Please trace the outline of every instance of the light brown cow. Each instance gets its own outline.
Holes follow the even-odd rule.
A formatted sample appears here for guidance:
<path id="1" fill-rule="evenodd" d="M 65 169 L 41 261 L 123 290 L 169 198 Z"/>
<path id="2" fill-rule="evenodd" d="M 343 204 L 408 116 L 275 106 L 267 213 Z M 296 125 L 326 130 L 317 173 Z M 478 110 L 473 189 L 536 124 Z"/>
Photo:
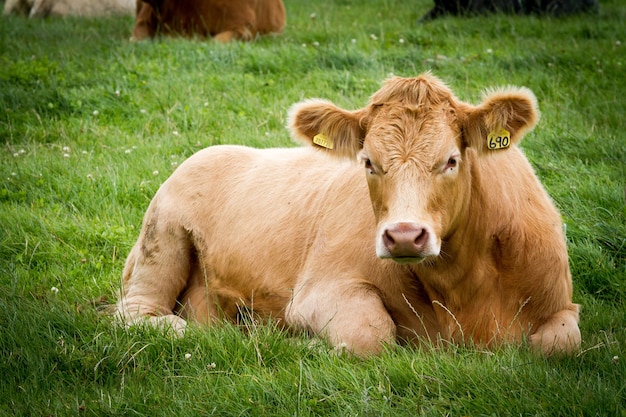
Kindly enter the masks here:
<path id="1" fill-rule="evenodd" d="M 54 16 L 72 16 L 91 17 L 100 16 L 132 14 L 135 9 L 135 4 L 134 0 L 100 0 L 96 1 L 92 0 L 6 0 L 4 7 L 3 15 L 16 14 L 27 15 L 32 18 Z"/>
<path id="2" fill-rule="evenodd" d="M 293 106 L 288 123 L 293 135 L 312 145 L 304 148 L 262 150 L 233 146 L 217 146 L 200 151 L 181 165 L 159 190 L 147 210 L 140 237 L 129 255 L 123 275 L 123 292 L 117 312 L 128 325 L 142 320 L 182 330 L 189 319 L 204 323 L 235 317 L 242 308 L 252 309 L 258 317 L 271 317 L 294 329 L 306 329 L 361 356 L 379 352 L 385 343 L 431 339 L 491 346 L 528 339 L 543 354 L 574 351 L 579 347 L 578 306 L 572 303 L 572 285 L 560 216 L 517 145 L 538 118 L 535 96 L 524 87 L 490 91 L 478 107 L 460 102 L 442 82 L 427 72 L 417 78 L 390 78 L 364 109 L 346 111 L 325 100 L 310 100 Z"/>
<path id="3" fill-rule="evenodd" d="M 254 39 L 258 35 L 281 32 L 285 26 L 286 16 L 283 0 L 137 0 L 136 19 L 131 40 L 141 40 L 154 37 L 158 34 L 167 35 L 177 35 L 187 37 L 213 38 L 221 42 L 228 42 L 234 39 L 247 41 Z"/>

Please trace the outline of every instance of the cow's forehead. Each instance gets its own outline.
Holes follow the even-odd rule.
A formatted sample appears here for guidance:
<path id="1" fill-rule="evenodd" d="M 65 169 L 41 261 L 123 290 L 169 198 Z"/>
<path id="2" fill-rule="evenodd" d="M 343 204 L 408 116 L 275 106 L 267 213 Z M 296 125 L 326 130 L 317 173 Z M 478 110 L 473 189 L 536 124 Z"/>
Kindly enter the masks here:
<path id="1" fill-rule="evenodd" d="M 412 160 L 428 169 L 434 163 L 438 163 L 440 159 L 448 157 L 450 152 L 461 145 L 460 125 L 452 108 L 446 102 L 435 106 L 414 106 L 397 104 L 380 106 L 371 121 L 364 143 L 364 148 L 371 156 L 379 159 L 379 163 L 387 165 L 400 161 Z"/>

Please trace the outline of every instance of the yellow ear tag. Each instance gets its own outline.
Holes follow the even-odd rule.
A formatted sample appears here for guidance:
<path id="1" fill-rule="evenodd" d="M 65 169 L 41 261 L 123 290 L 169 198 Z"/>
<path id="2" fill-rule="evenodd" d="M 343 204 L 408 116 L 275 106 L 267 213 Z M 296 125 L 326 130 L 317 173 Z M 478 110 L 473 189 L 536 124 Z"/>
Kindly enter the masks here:
<path id="1" fill-rule="evenodd" d="M 325 135 L 321 133 L 316 135 L 315 135 L 313 139 L 313 143 L 328 149 L 333 149 L 334 145 L 334 143 L 332 139 Z"/>
<path id="2" fill-rule="evenodd" d="M 487 144 L 489 149 L 494 150 L 501 149 L 509 147 L 511 143 L 510 132 L 504 129 L 500 129 L 502 130 L 492 132 L 488 135 L 487 140 Z"/>

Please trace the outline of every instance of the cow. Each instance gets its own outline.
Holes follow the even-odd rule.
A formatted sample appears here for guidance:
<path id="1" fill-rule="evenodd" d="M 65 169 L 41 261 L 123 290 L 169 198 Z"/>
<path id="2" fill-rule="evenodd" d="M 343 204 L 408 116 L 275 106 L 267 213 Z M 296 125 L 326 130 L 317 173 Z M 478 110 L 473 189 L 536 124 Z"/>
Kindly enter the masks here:
<path id="1" fill-rule="evenodd" d="M 116 315 L 127 327 L 143 321 L 182 334 L 189 321 L 207 325 L 249 314 L 261 320 L 273 320 L 288 329 L 319 335 L 336 348 L 361 356 L 375 355 L 394 342 L 424 344 L 445 342 L 490 348 L 526 342 L 543 355 L 574 353 L 579 348 L 578 305 L 572 303 L 572 283 L 561 217 L 518 145 L 526 132 L 533 128 L 539 116 L 535 95 L 528 89 L 511 87 L 489 90 L 478 106 L 459 101 L 442 81 L 429 72 L 414 78 L 391 77 L 363 108 L 350 111 L 322 99 L 305 100 L 289 109 L 288 124 L 292 136 L 308 145 L 290 148 L 258 149 L 232 145 L 211 146 L 191 156 L 163 183 L 149 205 L 138 240 L 132 248 L 125 264 Z"/>
<path id="2" fill-rule="evenodd" d="M 419 21 L 426 21 L 447 15 L 463 15 L 495 13 L 496 12 L 523 15 L 534 14 L 538 15 L 563 16 L 579 13 L 590 13 L 597 12 L 599 8 L 598 0 L 435 0 L 433 8 L 425 15 Z"/>
<path id="3" fill-rule="evenodd" d="M 174 35 L 186 37 L 212 38 L 220 42 L 225 43 L 235 40 L 250 41 L 258 35 L 273 33 L 280 33 L 284 28 L 286 20 L 286 12 L 282 0 L 137 0 L 135 25 L 131 39 L 135 41 L 153 38 L 158 35 Z"/>
<path id="4" fill-rule="evenodd" d="M 91 17 L 113 15 L 131 15 L 135 9 L 135 5 L 134 0 L 101 0 L 97 1 L 85 0 L 6 0 L 3 13 L 7 15 L 11 14 L 26 15 L 32 18 L 41 18 L 51 16 L 72 16 Z"/>

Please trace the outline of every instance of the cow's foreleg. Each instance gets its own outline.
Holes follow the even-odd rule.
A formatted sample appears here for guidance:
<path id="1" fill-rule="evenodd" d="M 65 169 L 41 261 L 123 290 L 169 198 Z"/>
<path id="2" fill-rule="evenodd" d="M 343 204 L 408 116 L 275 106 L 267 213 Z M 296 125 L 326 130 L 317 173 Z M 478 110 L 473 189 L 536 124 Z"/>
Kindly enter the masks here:
<path id="1" fill-rule="evenodd" d="M 378 290 L 368 282 L 355 280 L 341 283 L 333 282 L 309 282 L 295 289 L 292 299 L 287 308 L 286 319 L 289 325 L 298 328 L 303 328 L 325 337 L 335 348 L 348 351 L 360 356 L 364 356 L 380 353 L 384 345 L 395 342 L 396 327 L 382 301 Z"/>
<path id="2" fill-rule="evenodd" d="M 579 306 L 575 304 L 571 304 L 568 308 L 560 311 L 551 316 L 548 320 L 539 327 L 535 333 L 530 336 L 530 340 L 533 347 L 547 356 L 555 354 L 575 352 L 579 348 L 581 340 L 581 334 L 578 326 L 579 316 Z"/>

